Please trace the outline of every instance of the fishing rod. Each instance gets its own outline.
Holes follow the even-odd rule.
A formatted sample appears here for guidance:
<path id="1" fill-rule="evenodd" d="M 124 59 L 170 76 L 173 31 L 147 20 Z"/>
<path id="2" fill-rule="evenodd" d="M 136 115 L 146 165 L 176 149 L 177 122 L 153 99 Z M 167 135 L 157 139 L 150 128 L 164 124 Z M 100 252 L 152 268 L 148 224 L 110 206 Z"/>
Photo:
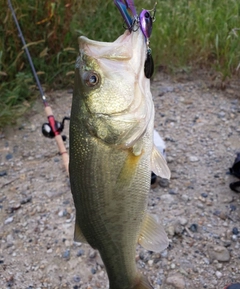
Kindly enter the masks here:
<path id="1" fill-rule="evenodd" d="M 64 121 L 71 119 L 68 117 L 64 117 L 61 123 L 55 120 L 52 110 L 47 101 L 45 96 L 41 85 L 37 74 L 30 54 L 26 43 L 20 27 L 15 13 L 12 5 L 10 0 L 8 0 L 8 4 L 10 9 L 12 13 L 12 16 L 17 27 L 17 29 L 23 45 L 23 49 L 25 50 L 28 60 L 32 70 L 33 75 L 35 79 L 41 95 L 42 100 L 44 105 L 45 111 L 46 114 L 48 119 L 48 123 L 44 123 L 42 126 L 42 132 L 45 137 L 51 138 L 55 138 L 59 151 L 59 152 L 62 157 L 63 163 L 66 170 L 68 174 L 68 172 L 69 156 L 66 150 L 63 140 L 67 140 L 65 136 L 61 136 L 61 132 L 63 131 L 64 127 Z"/>

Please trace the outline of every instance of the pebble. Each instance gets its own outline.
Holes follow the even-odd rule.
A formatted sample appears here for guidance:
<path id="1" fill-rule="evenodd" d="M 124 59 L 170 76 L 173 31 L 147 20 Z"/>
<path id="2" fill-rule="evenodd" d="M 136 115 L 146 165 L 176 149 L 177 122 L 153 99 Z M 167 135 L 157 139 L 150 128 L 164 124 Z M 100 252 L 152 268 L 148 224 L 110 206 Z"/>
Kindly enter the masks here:
<path id="1" fill-rule="evenodd" d="M 232 238 L 231 236 L 232 241 L 236 242 L 238 238 L 236 235 L 232 235 Z"/>
<path id="2" fill-rule="evenodd" d="M 65 259 L 70 259 L 70 251 L 68 248 L 64 253 L 63 251 L 62 257 Z"/>
<path id="3" fill-rule="evenodd" d="M 204 198 L 207 198 L 208 196 L 208 194 L 204 192 L 205 193 L 203 193 L 200 195 Z"/>
<path id="4" fill-rule="evenodd" d="M 197 232 L 198 230 L 198 225 L 196 224 L 191 224 L 189 228 L 192 232 Z"/>
<path id="5" fill-rule="evenodd" d="M 232 211 L 236 211 L 237 207 L 235 205 L 231 204 L 230 205 L 230 210 Z"/>
<path id="6" fill-rule="evenodd" d="M 171 285 L 175 288 L 178 289 L 185 289 L 185 286 L 186 284 L 183 276 L 179 274 L 177 274 L 167 277 L 166 282 L 166 284 Z"/>
<path id="7" fill-rule="evenodd" d="M 222 273 L 220 271 L 216 271 L 215 274 L 219 280 L 222 276 Z"/>
<path id="8" fill-rule="evenodd" d="M 198 198 L 201 202 L 205 203 L 206 202 L 206 198 L 202 197 L 203 196 L 199 196 Z"/>
<path id="9" fill-rule="evenodd" d="M 6 156 L 6 160 L 9 160 L 13 158 L 13 155 L 10 153 L 9 152 Z"/>
<path id="10" fill-rule="evenodd" d="M 7 218 L 4 222 L 5 225 L 13 222 L 13 217 L 8 217 L 10 218 Z"/>
<path id="11" fill-rule="evenodd" d="M 181 198 L 184 202 L 188 202 L 190 200 L 188 196 L 189 195 L 183 194 L 182 193 Z"/>
<path id="12" fill-rule="evenodd" d="M 235 235 L 238 235 L 239 233 L 239 231 L 237 227 L 235 227 L 232 229 L 232 233 Z"/>
<path id="13" fill-rule="evenodd" d="M 182 227 L 179 220 L 175 220 L 166 228 L 166 232 L 171 236 L 174 236 L 176 234 L 182 234 L 182 233 L 184 229 L 183 225 Z"/>
<path id="14" fill-rule="evenodd" d="M 198 162 L 199 160 L 197 156 L 189 156 L 190 163 L 191 162 Z"/>
<path id="15" fill-rule="evenodd" d="M 0 171 L 0 177 L 6 176 L 7 175 L 7 171 Z"/>
<path id="16" fill-rule="evenodd" d="M 165 250 L 160 253 L 161 255 L 161 257 L 166 258 L 168 257 L 168 250 Z"/>
<path id="17" fill-rule="evenodd" d="M 32 196 L 29 196 L 21 200 L 21 202 L 20 202 L 22 205 L 28 203 L 32 201 Z"/>
<path id="18" fill-rule="evenodd" d="M 225 262 L 226 262 L 230 260 L 230 254 L 227 248 L 226 248 L 222 246 L 216 245 L 211 245 L 211 244 L 207 246 L 207 251 L 209 256 L 212 262 L 214 260 Z"/>
<path id="19" fill-rule="evenodd" d="M 96 272 L 97 272 L 95 268 L 91 268 L 91 272 L 92 274 L 96 274 Z"/>
<path id="20" fill-rule="evenodd" d="M 150 260 L 149 259 L 148 264 L 150 267 L 153 265 L 154 261 L 155 260 Z"/>
<path id="21" fill-rule="evenodd" d="M 97 252 L 95 250 L 91 250 L 89 253 L 89 257 L 90 259 L 94 259 L 97 255 Z"/>
<path id="22" fill-rule="evenodd" d="M 74 282 L 79 283 L 81 280 L 82 279 L 78 276 L 74 276 L 73 279 Z"/>
<path id="23" fill-rule="evenodd" d="M 183 217 L 179 217 L 178 219 L 180 224 L 183 226 L 185 226 L 188 222 L 188 220 L 187 219 Z"/>
<path id="24" fill-rule="evenodd" d="M 161 200 L 165 203 L 171 203 L 175 201 L 173 200 L 175 200 L 173 195 L 168 194 L 164 194 L 161 196 Z"/>
<path id="25" fill-rule="evenodd" d="M 77 256 L 78 257 L 79 257 L 83 255 L 84 255 L 84 251 L 85 250 L 81 249 L 79 251 L 78 249 Z"/>
<path id="26" fill-rule="evenodd" d="M 168 179 L 160 178 L 159 182 L 159 186 L 164 188 L 169 187 L 169 180 Z"/>

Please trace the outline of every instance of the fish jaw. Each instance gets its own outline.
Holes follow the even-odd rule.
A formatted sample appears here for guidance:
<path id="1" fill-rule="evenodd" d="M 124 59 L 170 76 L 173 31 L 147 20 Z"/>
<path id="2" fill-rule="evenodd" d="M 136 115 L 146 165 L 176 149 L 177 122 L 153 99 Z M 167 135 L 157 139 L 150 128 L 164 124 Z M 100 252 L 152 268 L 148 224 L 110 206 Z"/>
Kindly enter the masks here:
<path id="1" fill-rule="evenodd" d="M 132 146 L 143 134 L 154 112 L 149 79 L 146 79 L 143 68 L 146 55 L 146 45 L 145 40 L 140 30 L 131 34 L 127 31 L 115 41 L 111 43 L 94 41 L 84 37 L 79 37 L 80 55 L 77 60 L 76 67 L 78 71 L 78 79 L 75 83 L 76 88 L 81 96 L 82 101 L 88 113 L 88 119 L 86 124 L 90 133 L 110 145 L 114 145 L 127 148 Z M 87 76 L 93 74 L 97 75 L 99 82 L 95 87 L 89 87 L 85 84 Z"/>

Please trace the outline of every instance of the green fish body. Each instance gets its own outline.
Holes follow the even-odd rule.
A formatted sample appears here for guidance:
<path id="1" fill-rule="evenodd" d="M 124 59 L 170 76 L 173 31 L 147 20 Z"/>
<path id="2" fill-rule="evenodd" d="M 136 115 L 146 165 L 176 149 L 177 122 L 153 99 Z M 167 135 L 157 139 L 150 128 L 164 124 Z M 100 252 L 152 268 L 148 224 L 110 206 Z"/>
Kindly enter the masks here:
<path id="1" fill-rule="evenodd" d="M 76 221 L 74 237 L 76 241 L 86 242 L 99 251 L 105 266 L 109 279 L 110 289 L 152 288 L 146 277 L 142 276 L 138 271 L 135 263 L 136 248 L 137 242 L 150 251 L 160 251 L 168 247 L 168 239 L 156 215 L 152 217 L 147 211 L 147 201 L 150 184 L 151 170 L 163 177 L 170 178 L 170 173 L 164 159 L 155 148 L 153 143 L 154 109 L 149 80 L 144 75 L 144 63 L 146 55 L 146 47 L 145 40 L 139 28 L 138 31 L 130 33 L 127 31 L 114 42 L 110 43 L 93 41 L 83 37 L 79 38 L 80 54 L 76 62 L 75 84 L 73 96 L 70 126 L 70 162 L 69 167 L 71 188 L 76 209 Z"/>

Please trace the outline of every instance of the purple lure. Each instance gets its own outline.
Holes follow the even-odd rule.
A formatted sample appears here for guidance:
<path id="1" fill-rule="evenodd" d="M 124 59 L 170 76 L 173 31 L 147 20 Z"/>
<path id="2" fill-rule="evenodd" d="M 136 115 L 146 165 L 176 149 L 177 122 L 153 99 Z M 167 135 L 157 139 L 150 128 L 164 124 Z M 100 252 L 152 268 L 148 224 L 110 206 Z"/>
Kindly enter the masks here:
<path id="1" fill-rule="evenodd" d="M 152 31 L 152 25 L 153 21 L 151 16 L 149 12 L 149 11 L 144 9 L 140 14 L 140 27 L 142 31 L 142 32 L 147 39 L 150 38 Z"/>

